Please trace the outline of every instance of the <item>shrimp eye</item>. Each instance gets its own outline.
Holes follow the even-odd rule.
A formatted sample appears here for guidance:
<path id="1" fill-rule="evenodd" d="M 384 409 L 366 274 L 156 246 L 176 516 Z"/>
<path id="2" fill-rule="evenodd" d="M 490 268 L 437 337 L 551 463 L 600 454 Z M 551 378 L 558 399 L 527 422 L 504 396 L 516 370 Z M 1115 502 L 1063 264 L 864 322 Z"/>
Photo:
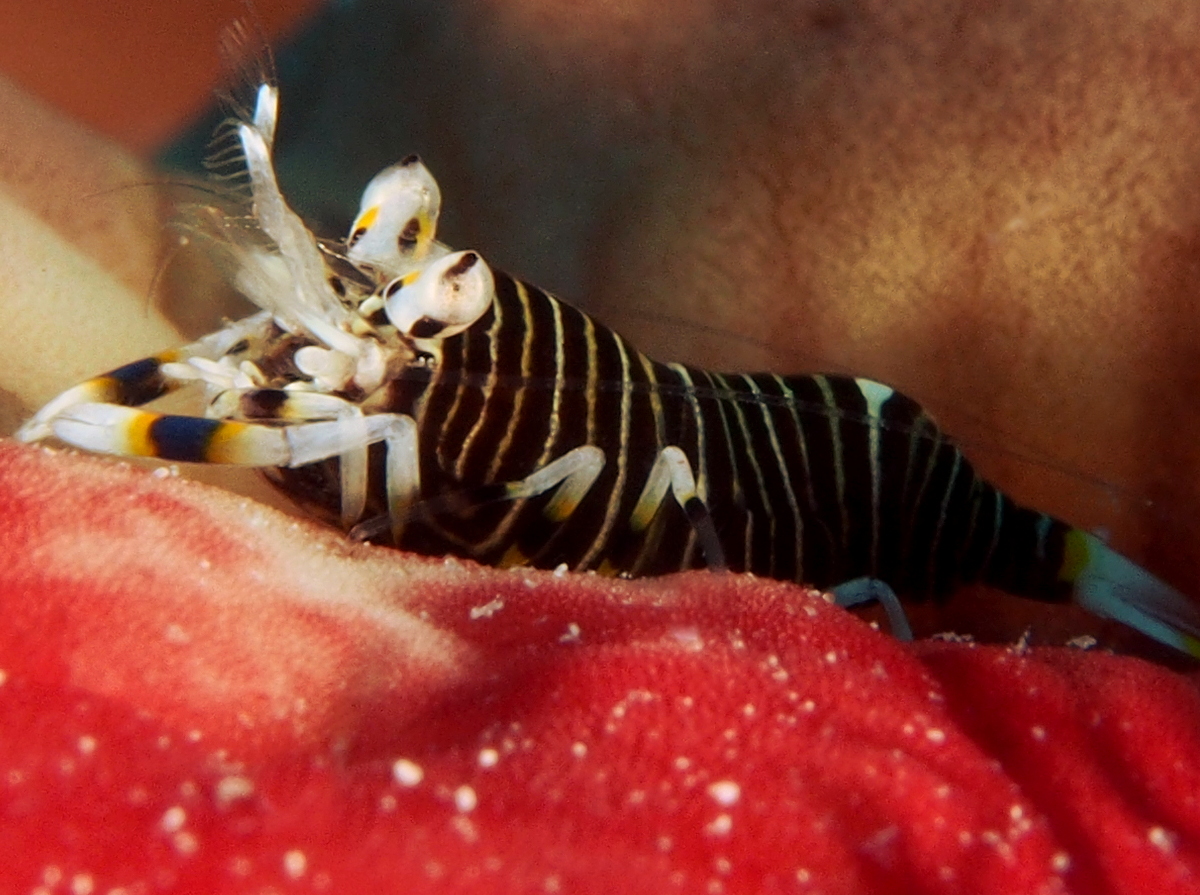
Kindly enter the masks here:
<path id="1" fill-rule="evenodd" d="M 409 251 L 417 245 L 421 230 L 421 225 L 419 219 L 415 217 L 409 220 L 401 232 L 398 237 L 398 244 L 399 248 L 402 253 Z"/>
<path id="2" fill-rule="evenodd" d="M 422 317 L 413 324 L 409 332 L 412 337 L 420 339 L 426 339 L 435 338 L 446 329 L 447 324 L 433 319 L 429 317 Z"/>
<path id="3" fill-rule="evenodd" d="M 465 251 L 448 255 L 429 265 L 407 283 L 396 279 L 384 289 L 387 317 L 399 331 L 418 339 L 447 338 L 465 330 L 483 316 L 492 303 L 495 293 L 495 284 L 490 268 L 477 252 Z"/>

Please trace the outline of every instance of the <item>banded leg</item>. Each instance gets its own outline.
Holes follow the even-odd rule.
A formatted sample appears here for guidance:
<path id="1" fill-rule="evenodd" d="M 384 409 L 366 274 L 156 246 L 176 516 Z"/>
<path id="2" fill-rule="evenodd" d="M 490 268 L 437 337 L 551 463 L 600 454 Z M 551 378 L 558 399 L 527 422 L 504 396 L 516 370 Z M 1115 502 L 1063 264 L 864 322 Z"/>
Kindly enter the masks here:
<path id="1" fill-rule="evenodd" d="M 228 464 L 255 467 L 299 467 L 331 458 L 364 454 L 369 445 L 383 441 L 387 447 L 387 492 L 390 518 L 401 521 L 420 489 L 416 422 L 400 414 L 348 414 L 334 420 L 292 423 L 280 426 L 233 420 L 159 414 L 113 404 L 85 403 L 70 407 L 51 422 L 53 434 L 62 441 L 93 452 L 188 462 Z M 321 404 L 330 407 L 329 396 L 296 395 L 297 406 Z M 365 470 L 362 484 L 352 485 L 365 491 Z M 292 402 L 293 394 L 285 391 L 286 401 Z"/>
<path id="2" fill-rule="evenodd" d="M 54 433 L 54 420 L 78 404 L 100 403 L 133 406 L 144 404 L 166 395 L 185 383 L 164 373 L 162 367 L 178 360 L 178 351 L 168 351 L 123 366 L 78 384 L 60 394 L 43 407 L 17 430 L 14 436 L 18 441 L 31 442 L 42 440 Z"/>
<path id="3" fill-rule="evenodd" d="M 912 631 L 898 597 L 890 586 L 882 580 L 868 577 L 861 577 L 850 580 L 830 589 L 837 605 L 846 608 L 877 602 L 882 606 L 887 616 L 892 635 L 897 639 L 903 641 L 913 641 Z"/>
<path id="4" fill-rule="evenodd" d="M 649 526 L 666 497 L 668 489 L 689 520 L 700 542 L 708 567 L 715 571 L 724 571 L 728 568 L 710 511 L 698 493 L 694 474 L 689 461 L 683 451 L 675 446 L 667 446 L 661 451 L 656 459 L 637 503 L 631 515 L 630 524 L 635 533 L 640 534 Z"/>
<path id="5" fill-rule="evenodd" d="M 90 403 L 113 404 L 132 407 L 146 404 L 187 385 L 200 381 L 224 389 L 237 384 L 252 384 L 225 355 L 238 342 L 260 337 L 270 324 L 270 315 L 263 312 L 229 324 L 222 329 L 181 348 L 169 350 L 122 366 L 73 386 L 55 397 L 19 428 L 13 437 L 26 443 L 42 440 L 53 434 L 53 421 L 74 406 Z"/>
<path id="6" fill-rule="evenodd" d="M 210 418 L 246 421 L 263 421 L 301 423 L 338 420 L 349 426 L 365 426 L 361 408 L 352 402 L 334 395 L 290 389 L 243 388 L 226 390 L 218 395 L 209 406 L 208 414 Z M 366 443 L 339 456 L 342 528 L 348 529 L 361 519 L 366 505 L 368 486 L 368 449 Z"/>

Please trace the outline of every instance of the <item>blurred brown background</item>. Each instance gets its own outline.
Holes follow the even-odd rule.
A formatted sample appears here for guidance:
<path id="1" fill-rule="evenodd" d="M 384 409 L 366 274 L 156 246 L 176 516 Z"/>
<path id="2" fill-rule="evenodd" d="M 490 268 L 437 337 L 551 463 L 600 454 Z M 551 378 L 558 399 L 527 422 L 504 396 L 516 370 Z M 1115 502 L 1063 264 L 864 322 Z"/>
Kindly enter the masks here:
<path id="1" fill-rule="evenodd" d="M 247 9 L 241 0 L 205 0 L 195 3 L 179 3 L 168 0 L 119 0 L 97 3 L 86 0 L 47 0 L 35 4 L 0 3 L 0 72 L 76 120 L 147 158 L 169 142 L 210 104 L 220 71 L 217 48 L 220 31 Z M 267 33 L 277 38 L 298 29 L 304 17 L 322 5 L 321 0 L 256 0 L 253 6 Z"/>

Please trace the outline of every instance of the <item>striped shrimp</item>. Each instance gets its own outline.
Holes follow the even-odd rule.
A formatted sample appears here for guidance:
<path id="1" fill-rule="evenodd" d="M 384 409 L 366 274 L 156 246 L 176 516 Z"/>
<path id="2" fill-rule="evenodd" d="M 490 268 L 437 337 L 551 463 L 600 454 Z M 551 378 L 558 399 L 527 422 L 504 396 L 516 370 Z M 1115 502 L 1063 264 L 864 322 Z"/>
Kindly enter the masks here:
<path id="1" fill-rule="evenodd" d="M 1082 530 L 1016 503 L 985 481 L 915 402 L 879 382 L 843 376 L 718 373 L 651 360 L 618 335 L 546 292 L 490 268 L 477 251 L 452 251 L 434 239 L 441 197 L 436 181 L 415 155 L 381 172 L 368 184 L 348 238 L 333 251 L 315 238 L 281 195 L 271 160 L 279 94 L 266 82 L 257 89 L 255 108 L 235 125 L 261 240 L 227 240 L 236 270 L 235 285 L 262 310 L 191 343 L 85 381 L 52 400 L 17 431 L 24 442 L 49 438 L 99 453 L 260 467 L 292 497 L 362 538 L 430 554 L 454 554 L 501 566 L 567 567 L 610 574 L 652 575 L 696 567 L 742 571 L 829 588 L 844 606 L 880 599 L 899 633 L 906 627 L 893 595 L 943 596 L 962 583 L 978 581 L 1039 601 L 1074 601 L 1188 654 L 1200 657 L 1200 607 Z M 204 417 L 158 414 L 140 406 L 188 385 L 205 390 Z"/>

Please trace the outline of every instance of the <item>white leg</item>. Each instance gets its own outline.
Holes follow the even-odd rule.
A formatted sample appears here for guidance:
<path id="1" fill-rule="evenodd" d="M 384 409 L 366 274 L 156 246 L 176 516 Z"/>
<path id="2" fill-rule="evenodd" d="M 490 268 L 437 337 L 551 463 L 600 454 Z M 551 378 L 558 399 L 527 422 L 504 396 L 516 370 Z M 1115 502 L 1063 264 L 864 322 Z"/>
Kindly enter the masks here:
<path id="1" fill-rule="evenodd" d="M 226 390 L 215 397 L 207 409 L 209 418 L 248 421 L 267 419 L 302 423 L 334 420 L 344 422 L 348 427 L 364 426 L 360 433 L 364 445 L 339 456 L 342 506 L 341 513 L 342 526 L 347 529 L 362 518 L 367 498 L 369 457 L 367 435 L 361 409 L 358 405 L 334 395 L 298 390 L 283 390 L 243 388 Z M 259 396 L 269 396 L 269 416 L 255 412 L 255 403 Z"/>
<path id="2" fill-rule="evenodd" d="M 394 544 L 399 544 L 409 509 L 418 499 L 420 492 L 419 434 L 415 419 L 405 415 L 392 415 L 393 421 L 386 438 L 387 462 L 386 469 L 388 506 Z"/>
<path id="3" fill-rule="evenodd" d="M 299 467 L 334 457 L 343 458 L 343 487 L 354 493 L 343 496 L 343 514 L 356 513 L 360 518 L 365 501 L 367 447 L 385 441 L 388 453 L 388 509 L 393 519 L 400 519 L 420 488 L 416 422 L 404 415 L 382 414 L 367 416 L 341 408 L 348 403 L 327 395 L 288 395 L 289 413 L 323 411 L 343 413 L 340 419 L 272 426 L 234 420 L 164 415 L 112 404 L 84 403 L 69 407 L 51 422 L 54 434 L 62 441 L 90 451 L 127 456 L 146 456 L 179 461 L 219 463 L 257 467 Z"/>
<path id="4" fill-rule="evenodd" d="M 602 470 L 605 462 L 604 452 L 593 444 L 575 448 L 522 480 L 508 484 L 505 489 L 505 499 L 516 499 L 537 496 L 557 486 L 558 489 L 544 509 L 545 516 L 559 523 L 569 517 L 592 486 Z"/>
<path id="5" fill-rule="evenodd" d="M 690 462 L 682 450 L 676 446 L 668 446 L 661 451 L 654 464 L 630 519 L 631 528 L 639 534 L 649 526 L 666 496 L 668 489 L 687 516 L 696 532 L 709 567 L 714 570 L 723 570 L 727 567 L 714 523 L 706 505 L 697 492 L 697 486 Z"/>

